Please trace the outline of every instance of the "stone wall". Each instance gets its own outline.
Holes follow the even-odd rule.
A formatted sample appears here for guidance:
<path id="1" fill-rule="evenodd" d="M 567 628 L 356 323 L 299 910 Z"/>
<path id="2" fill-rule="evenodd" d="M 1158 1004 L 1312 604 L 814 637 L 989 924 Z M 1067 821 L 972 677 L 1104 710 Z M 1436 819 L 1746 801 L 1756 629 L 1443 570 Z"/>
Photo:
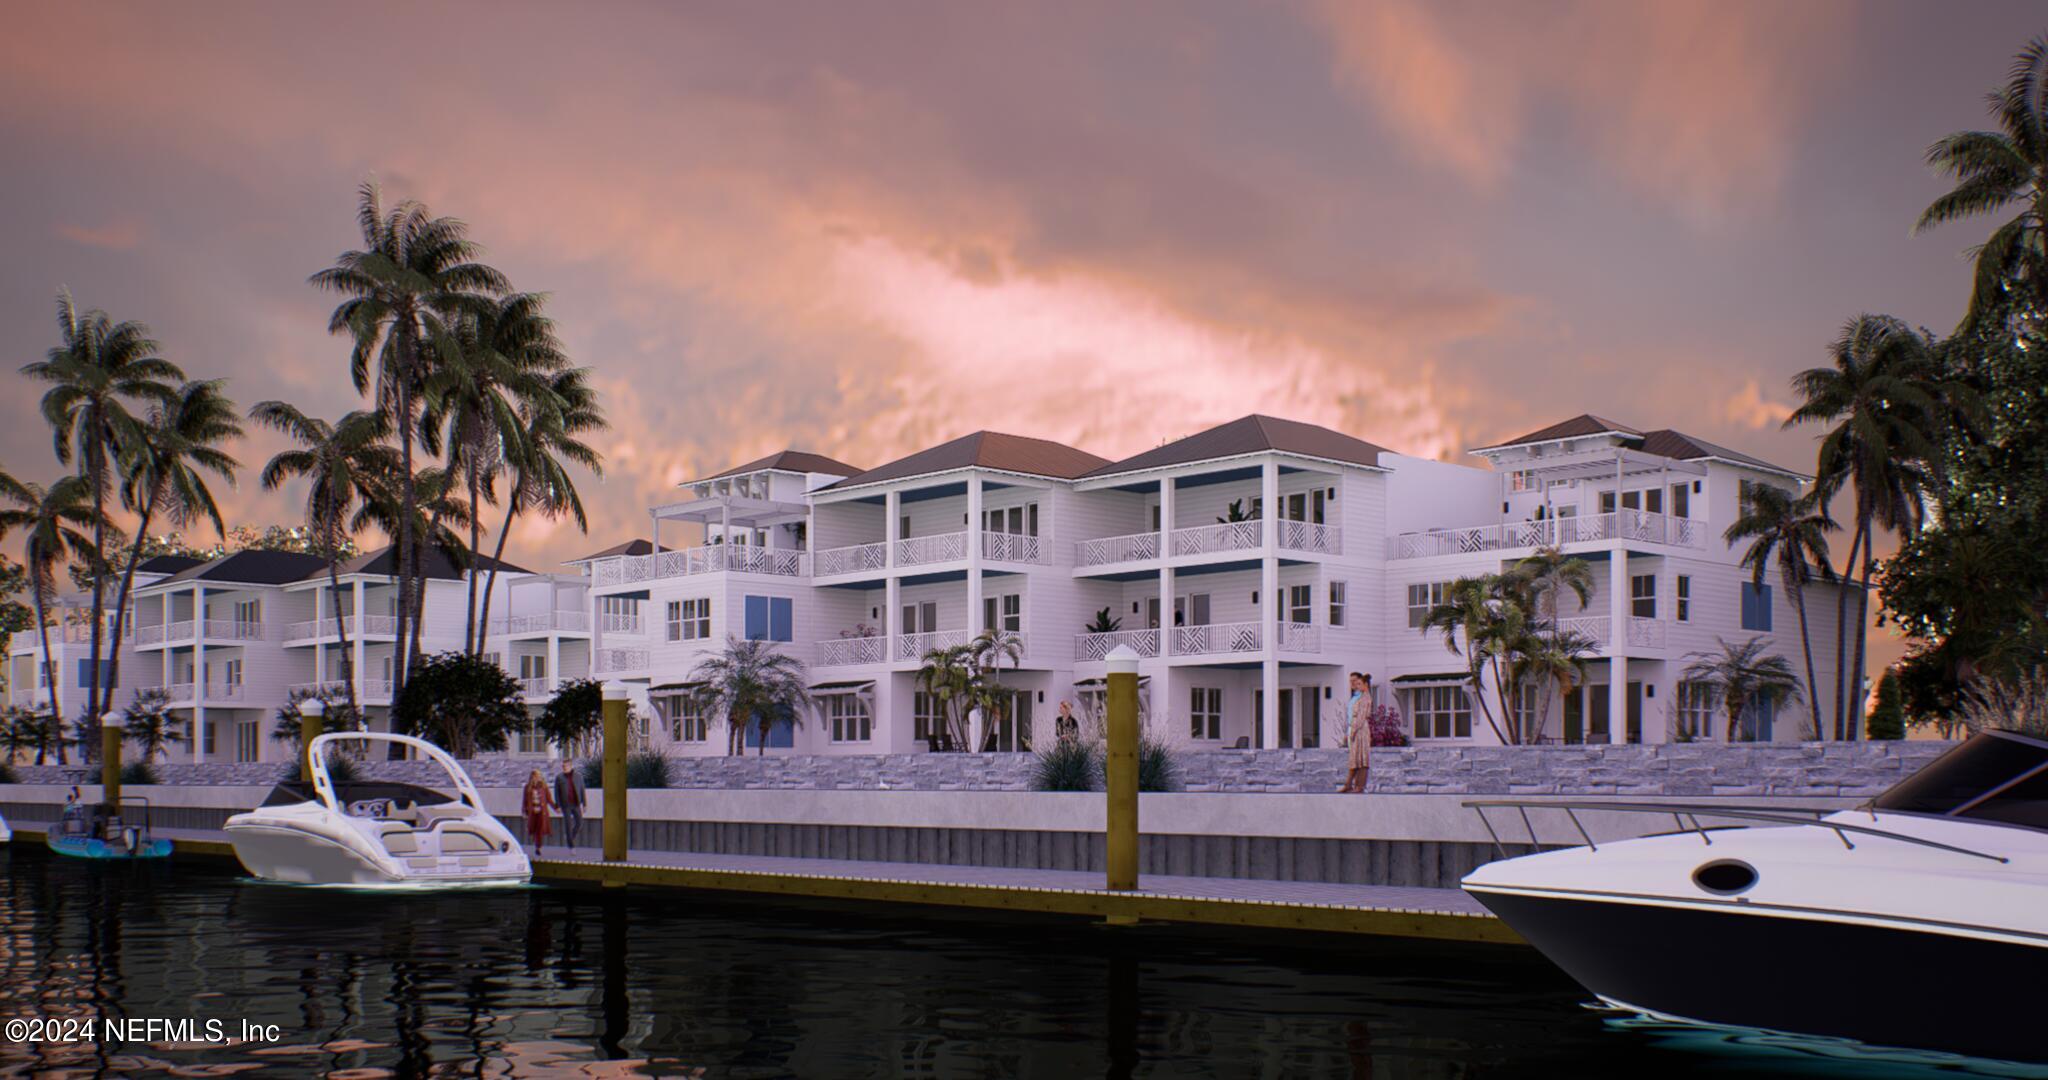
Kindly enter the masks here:
<path id="1" fill-rule="evenodd" d="M 1377 749 L 1373 756 L 1370 790 L 1382 794 L 1864 797 L 1876 794 L 1926 764 L 1953 744 L 1933 740 L 1836 744 L 1688 744 L 1508 747 L 1436 746 Z M 672 787 L 685 789 L 786 790 L 1030 791 L 1034 760 L 1029 754 L 682 756 L 672 760 Z M 1342 750 L 1187 751 L 1178 756 L 1183 790 L 1191 792 L 1329 792 L 1341 787 L 1346 759 Z M 156 765 L 161 780 L 178 785 L 274 784 L 294 768 L 287 764 Z M 478 787 L 518 786 L 535 762 L 486 758 L 468 764 Z M 439 769 L 425 762 L 373 762 L 365 770 L 381 780 L 438 784 Z M 97 768 L 15 766 L 23 783 L 96 783 Z"/>

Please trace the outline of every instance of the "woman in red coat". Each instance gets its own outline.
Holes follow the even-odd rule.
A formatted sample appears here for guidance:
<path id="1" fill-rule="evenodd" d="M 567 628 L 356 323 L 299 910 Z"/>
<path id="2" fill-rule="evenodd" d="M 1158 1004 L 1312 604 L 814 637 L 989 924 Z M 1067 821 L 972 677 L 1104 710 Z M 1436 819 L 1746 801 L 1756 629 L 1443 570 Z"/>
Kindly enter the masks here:
<path id="1" fill-rule="evenodd" d="M 522 809 L 528 838 L 534 845 L 536 855 L 544 851 L 544 843 L 550 832 L 550 817 L 555 811 L 554 803 L 541 772 L 537 769 L 532 771 L 523 791 Z"/>

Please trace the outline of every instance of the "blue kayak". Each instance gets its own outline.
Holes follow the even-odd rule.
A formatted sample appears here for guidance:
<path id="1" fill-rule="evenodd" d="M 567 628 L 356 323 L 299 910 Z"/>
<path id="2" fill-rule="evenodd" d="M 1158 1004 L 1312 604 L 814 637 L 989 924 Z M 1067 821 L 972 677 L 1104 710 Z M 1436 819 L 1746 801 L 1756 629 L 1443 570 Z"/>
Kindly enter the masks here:
<path id="1" fill-rule="evenodd" d="M 110 841 L 85 835 L 64 835 L 52 830 L 48 837 L 48 847 L 57 854 L 90 859 L 139 859 L 168 857 L 172 850 L 172 843 L 169 839 L 136 837 L 132 842 L 125 837 Z"/>

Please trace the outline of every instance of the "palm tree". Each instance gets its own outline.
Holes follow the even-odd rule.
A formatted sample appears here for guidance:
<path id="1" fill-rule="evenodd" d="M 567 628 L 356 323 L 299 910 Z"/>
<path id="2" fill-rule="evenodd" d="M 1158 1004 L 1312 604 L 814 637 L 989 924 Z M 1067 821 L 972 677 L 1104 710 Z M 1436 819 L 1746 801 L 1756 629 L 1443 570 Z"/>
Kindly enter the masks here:
<path id="1" fill-rule="evenodd" d="M 417 600 L 409 586 L 418 566 L 412 525 L 419 519 L 413 451 L 419 390 L 430 356 L 454 354 L 453 321 L 463 310 L 476 310 L 490 297 L 511 291 L 502 274 L 475 260 L 481 249 L 467 238 L 467 227 L 456 219 L 431 217 L 424 205 L 408 200 L 386 210 L 375 182 L 366 182 L 359 190 L 357 218 L 364 248 L 342 253 L 334 265 L 311 276 L 312 285 L 347 297 L 330 316 L 329 332 L 352 338 L 351 374 L 358 393 L 374 393 L 376 408 L 390 416 L 399 444 L 399 531 L 394 537 L 398 584 L 397 633 L 403 642 Z M 394 666 L 394 694 L 403 689 L 411 650 L 400 648 Z"/>
<path id="2" fill-rule="evenodd" d="M 588 380 L 588 369 L 572 368 L 556 372 L 549 378 L 549 395 L 518 403 L 524 439 L 507 464 L 511 473 L 505 505 L 505 514 L 486 576 L 480 621 L 487 626 L 495 583 L 509 534 L 518 514 L 529 511 L 550 519 L 569 516 L 580 531 L 587 532 L 588 522 L 567 463 L 578 464 L 599 478 L 603 476 L 601 455 L 581 440 L 581 436 L 608 427 Z"/>
<path id="3" fill-rule="evenodd" d="M 1845 575 L 1856 574 L 1861 597 L 1868 598 L 1875 528 L 1906 537 L 1917 531 L 1921 521 L 1921 495 L 1931 479 L 1927 464 L 1939 454 L 1933 427 L 1946 408 L 1943 399 L 1961 392 L 1938 379 L 1932 345 L 1925 335 L 1888 316 L 1862 315 L 1848 323 L 1831 349 L 1832 366 L 1809 369 L 1794 376 L 1791 385 L 1801 402 L 1783 426 L 1812 422 L 1832 425 L 1821 439 L 1814 499 L 1821 506 L 1847 486 L 1855 499 L 1855 521 Z M 1866 635 L 1857 633 L 1853 667 L 1845 667 L 1844 646 L 1849 636 L 1848 589 L 1837 590 L 1837 639 L 1834 729 L 1840 739 L 1850 725 L 1848 670 L 1862 671 Z"/>
<path id="4" fill-rule="evenodd" d="M 965 715 L 974 702 L 978 677 L 973 644 L 931 648 L 923 655 L 916 679 L 917 689 L 931 697 L 944 712 L 949 740 L 955 748 L 966 748 L 969 742 L 965 728 Z"/>
<path id="5" fill-rule="evenodd" d="M 1518 732 L 1525 741 L 1538 742 L 1547 728 L 1548 712 L 1554 694 L 1562 699 L 1577 690 L 1585 681 L 1587 656 L 1598 651 L 1597 640 L 1574 631 L 1554 631 L 1549 634 L 1531 634 L 1518 651 L 1512 667 L 1513 686 L 1534 685 L 1541 689 L 1535 724 L 1532 729 Z"/>
<path id="6" fill-rule="evenodd" d="M 1013 669 L 1020 665 L 1023 652 L 1023 640 L 1017 635 L 994 628 L 987 628 L 966 645 L 973 678 L 973 703 L 980 708 L 985 719 L 985 729 L 980 750 L 987 750 L 998 726 L 993 719 L 1007 707 L 1000 681 L 1000 672 L 1005 659 Z"/>
<path id="7" fill-rule="evenodd" d="M 1504 691 L 1498 699 L 1503 705 L 1507 730 L 1495 718 L 1488 700 L 1488 671 L 1490 666 L 1497 687 L 1507 682 L 1502 668 L 1511 666 L 1516 642 L 1526 631 L 1526 613 L 1505 594 L 1508 588 L 1499 574 L 1457 579 L 1446 588 L 1443 599 L 1427 612 L 1418 630 L 1425 635 L 1441 630 L 1447 650 L 1465 659 L 1474 700 L 1497 739 L 1506 744 L 1521 743 L 1517 722 Z M 1466 638 L 1462 650 L 1458 642 L 1460 633 Z"/>
<path id="8" fill-rule="evenodd" d="M 7 742 L 11 753 L 16 749 L 35 751 L 34 764 L 39 766 L 45 763 L 48 752 L 54 748 L 58 752 L 60 765 L 64 763 L 64 745 L 58 734 L 59 729 L 54 717 L 29 710 L 16 710 L 11 717 L 8 726 Z"/>
<path id="9" fill-rule="evenodd" d="M 260 476 L 263 489 L 274 490 L 296 476 L 310 480 L 305 506 L 306 525 L 326 562 L 348 706 L 352 712 L 359 710 L 346 622 L 341 609 L 338 574 L 343 538 L 350 529 L 351 510 L 373 498 L 383 478 L 398 470 L 398 455 L 383 442 L 384 418 L 369 411 L 352 411 L 333 423 L 307 416 L 294 406 L 280 401 L 265 401 L 251 409 L 250 419 L 281 432 L 296 442 L 298 448 L 282 451 L 270 459 Z"/>
<path id="10" fill-rule="evenodd" d="M 168 691 L 159 687 L 141 689 L 123 712 L 126 739 L 140 747 L 144 761 L 152 761 L 161 754 L 168 757 L 167 746 L 190 745 L 189 722 L 173 715 L 169 707 L 170 696 Z"/>
<path id="11" fill-rule="evenodd" d="M 1687 655 L 1688 665 L 1681 674 L 1684 681 L 1705 684 L 1722 704 L 1727 718 L 1726 741 L 1732 742 L 1742 714 L 1753 703 L 1798 702 L 1800 695 L 1797 677 L 1791 664 L 1782 656 L 1763 654 L 1767 640 L 1759 635 L 1737 645 L 1718 638 L 1719 652 L 1698 652 Z"/>
<path id="12" fill-rule="evenodd" d="M 53 720 L 62 716 L 60 682 L 50 646 L 48 605 L 55 592 L 57 568 L 71 559 L 88 560 L 97 557 L 97 542 L 83 530 L 92 529 L 95 535 L 104 535 L 104 517 L 96 512 L 89 483 L 83 476 L 66 476 L 47 488 L 0 473 L 0 500 L 7 504 L 0 512 L 0 539 L 16 529 L 26 534 L 23 564 L 29 578 Z M 66 762 L 63 742 L 57 742 L 60 765 Z"/>
<path id="13" fill-rule="evenodd" d="M 1532 604 L 1531 614 L 1540 616 L 1548 622 L 1553 636 L 1560 636 L 1564 593 L 1569 592 L 1577 598 L 1579 610 L 1583 611 L 1589 603 L 1594 583 L 1592 568 L 1583 558 L 1565 555 L 1559 547 L 1552 545 L 1538 548 L 1517 562 L 1510 572 L 1519 579 Z"/>
<path id="14" fill-rule="evenodd" d="M 173 407 L 185 375 L 178 366 L 155 355 L 160 347 L 143 324 L 130 321 L 116 323 L 101 310 L 79 311 L 67 291 L 58 296 L 58 321 L 61 344 L 49 350 L 45 359 L 22 366 L 21 373 L 52 384 L 40 402 L 42 415 L 51 428 L 56 455 L 61 465 L 76 462 L 89 487 L 93 516 L 93 548 L 85 560 L 92 572 L 92 600 L 86 708 L 95 717 L 101 704 L 103 637 L 105 623 L 107 531 L 113 527 L 107 514 L 114 463 L 145 440 L 145 421 L 130 410 L 133 404 Z"/>
<path id="15" fill-rule="evenodd" d="M 225 537 L 224 522 L 203 473 L 212 472 L 232 484 L 238 462 L 220 447 L 243 434 L 234 403 L 224 396 L 222 380 L 184 382 L 171 402 L 152 406 L 138 442 L 130 448 L 122 463 L 126 472 L 121 493 L 123 506 L 138 515 L 137 542 L 130 548 L 114 603 L 110 644 L 109 677 L 95 714 L 110 710 L 119 675 L 120 650 L 135 574 L 145 549 L 144 539 L 158 514 L 182 530 L 206 519 Z"/>
<path id="16" fill-rule="evenodd" d="M 414 476 L 415 510 L 408 529 L 418 540 L 412 551 L 411 576 L 424 595 L 422 562 L 428 549 L 439 551 L 460 571 L 471 567 L 470 554 L 456 528 L 467 524 L 471 512 L 468 503 L 456 494 L 456 478 L 446 470 L 428 466 Z M 367 497 L 351 520 L 351 531 L 358 532 L 373 526 L 388 536 L 396 536 L 404 527 L 401 487 L 396 470 L 368 477 Z M 404 629 L 398 653 L 410 653 L 415 660 L 422 656 L 423 620 L 416 619 Z"/>
<path id="17" fill-rule="evenodd" d="M 480 509 L 501 468 L 525 454 L 526 428 L 520 405 L 535 402 L 534 412 L 555 412 L 551 376 L 569 366 L 550 320 L 542 312 L 544 297 L 538 294 L 514 294 L 459 316 L 455 329 L 456 352 L 441 359 L 425 381 L 427 405 L 421 420 L 430 452 L 445 441 L 448 469 L 463 476 L 470 505 Z M 478 632 L 477 573 L 468 575 L 465 651 L 481 653 L 487 632 Z M 468 550 L 480 550 L 481 513 L 470 516 Z"/>
<path id="18" fill-rule="evenodd" d="M 1955 180 L 1955 185 L 1922 213 L 1916 231 L 1979 215 L 2000 213 L 2018 203 L 2018 213 L 2003 223 L 1977 250 L 1974 289 L 1964 327 L 2005 307 L 2001 302 L 2010 282 L 2033 294 L 2027 303 L 2036 313 L 2048 312 L 2048 37 L 2035 37 L 2015 56 L 2006 85 L 1989 94 L 1990 111 L 2000 130 L 1956 132 L 1938 141 L 1926 153 L 1927 163 Z"/>
<path id="19" fill-rule="evenodd" d="M 1739 516 L 1724 533 L 1724 541 L 1731 547 L 1744 540 L 1750 541 L 1740 563 L 1752 571 L 1753 584 L 1761 586 L 1767 573 L 1775 566 L 1787 594 L 1793 599 L 1798 618 L 1809 702 L 1821 701 L 1811 646 L 1804 587 L 1817 575 L 1826 582 L 1834 579 L 1827 534 L 1840 528 L 1827 514 L 1824 503 L 1813 497 L 1797 498 L 1775 485 L 1751 484 L 1742 500 Z M 1817 737 L 1823 737 L 1820 718 L 1816 709 L 1814 728 Z M 1845 733 L 1837 729 L 1834 736 L 1839 740 Z"/>
<path id="20" fill-rule="evenodd" d="M 804 665 L 797 658 L 775 647 L 772 642 L 729 636 L 721 653 L 702 660 L 687 678 L 698 685 L 696 697 L 708 714 L 726 716 L 729 730 L 729 753 L 740 754 L 744 727 L 750 717 L 757 722 L 760 736 L 758 751 L 763 755 L 775 717 L 786 714 L 793 724 L 801 724 L 802 712 L 812 704 Z"/>

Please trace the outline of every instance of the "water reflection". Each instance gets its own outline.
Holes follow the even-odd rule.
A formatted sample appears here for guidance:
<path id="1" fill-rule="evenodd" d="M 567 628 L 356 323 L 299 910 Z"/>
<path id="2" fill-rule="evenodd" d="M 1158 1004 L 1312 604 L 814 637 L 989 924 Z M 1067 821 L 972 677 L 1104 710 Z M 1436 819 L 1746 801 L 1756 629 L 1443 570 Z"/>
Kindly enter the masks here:
<path id="1" fill-rule="evenodd" d="M 278 1024 L 280 1039 L 222 1046 L 189 1042 L 0 1044 L 0 1074 L 66 1076 L 918 1076 L 1085 1077 L 1209 1076 L 1427 1078 L 1519 1076 L 1842 1075 L 1839 1058 L 1625 1021 L 1583 1008 L 1584 994 L 1525 951 L 990 918 L 943 912 L 908 913 L 666 892 L 546 889 L 450 894 L 366 893 L 259 886 L 202 863 L 99 867 L 31 850 L 0 853 L 0 1017 L 150 1017 Z M 1898 1064 L 1910 1075 L 1953 1075 L 1975 1064 Z"/>

